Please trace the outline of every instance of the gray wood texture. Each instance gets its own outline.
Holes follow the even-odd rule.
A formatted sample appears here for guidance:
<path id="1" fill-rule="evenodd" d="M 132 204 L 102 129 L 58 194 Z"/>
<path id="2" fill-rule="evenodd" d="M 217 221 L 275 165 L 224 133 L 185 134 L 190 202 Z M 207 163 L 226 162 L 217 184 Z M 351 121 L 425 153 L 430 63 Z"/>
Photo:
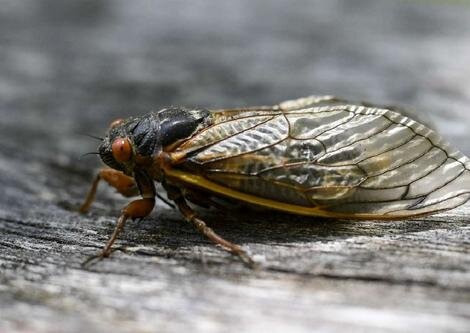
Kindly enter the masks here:
<path id="1" fill-rule="evenodd" d="M 259 212 L 200 211 L 208 224 L 225 237 L 241 244 L 263 263 L 264 269 L 252 271 L 201 237 L 192 227 L 184 223 L 179 214 L 160 202 L 151 216 L 140 223 L 129 223 L 111 258 L 84 269 L 80 263 L 100 249 L 113 229 L 119 209 L 128 201 L 102 185 L 90 214 L 83 216 L 75 211 L 89 187 L 92 178 L 100 163 L 93 157 L 80 158 L 81 154 L 97 149 L 94 141 L 78 133 L 101 135 L 111 120 L 170 105 L 196 105 L 214 108 L 266 104 L 311 94 L 334 94 L 356 100 L 411 106 L 432 120 L 440 132 L 465 154 L 470 154 L 469 114 L 470 96 L 470 5 L 465 1 L 253 1 L 222 2 L 136 1 L 32 1 L 0 0 L 0 332 L 312 332 L 470 332 L 470 205 L 430 217 L 394 222 L 325 220 Z"/>

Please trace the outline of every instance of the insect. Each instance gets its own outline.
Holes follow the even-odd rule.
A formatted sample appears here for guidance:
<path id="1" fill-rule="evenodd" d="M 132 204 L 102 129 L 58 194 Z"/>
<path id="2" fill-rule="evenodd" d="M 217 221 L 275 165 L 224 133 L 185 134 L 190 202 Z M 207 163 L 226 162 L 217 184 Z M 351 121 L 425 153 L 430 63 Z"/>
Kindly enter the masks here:
<path id="1" fill-rule="evenodd" d="M 99 172 L 80 211 L 87 212 L 94 198 L 98 183 L 102 179 L 126 197 L 139 194 L 141 198 L 130 203 L 122 211 L 114 231 L 98 257 L 110 256 L 112 246 L 128 219 L 142 219 L 154 209 L 156 192 L 154 183 L 159 182 L 187 221 L 212 241 L 245 261 L 252 262 L 248 254 L 239 246 L 220 237 L 200 218 L 187 202 L 207 207 L 224 200 L 295 214 L 344 219 L 399 219 L 430 214 L 456 207 L 466 202 L 470 196 L 470 163 L 468 158 L 448 145 L 437 133 L 424 125 L 389 108 L 375 107 L 368 104 L 356 104 L 330 96 L 310 96 L 270 106 L 215 110 L 170 107 L 139 117 L 118 120 L 112 123 L 97 152 L 108 167 Z"/>

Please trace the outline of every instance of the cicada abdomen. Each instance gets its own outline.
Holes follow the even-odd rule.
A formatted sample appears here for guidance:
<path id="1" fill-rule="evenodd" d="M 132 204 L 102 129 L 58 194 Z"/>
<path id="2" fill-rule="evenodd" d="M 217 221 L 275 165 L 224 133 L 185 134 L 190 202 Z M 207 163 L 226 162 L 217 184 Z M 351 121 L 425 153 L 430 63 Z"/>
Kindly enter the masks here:
<path id="1" fill-rule="evenodd" d="M 225 110 L 212 113 L 211 125 L 199 131 L 178 147 L 175 152 L 179 156 L 184 156 L 169 176 L 218 195 L 269 208 L 300 214 L 363 219 L 391 219 L 427 214 L 456 207 L 470 198 L 470 166 L 468 158 L 448 145 L 438 134 L 424 125 L 389 109 L 352 104 L 327 96 L 313 97 L 285 102 L 277 106 L 256 108 Z"/>

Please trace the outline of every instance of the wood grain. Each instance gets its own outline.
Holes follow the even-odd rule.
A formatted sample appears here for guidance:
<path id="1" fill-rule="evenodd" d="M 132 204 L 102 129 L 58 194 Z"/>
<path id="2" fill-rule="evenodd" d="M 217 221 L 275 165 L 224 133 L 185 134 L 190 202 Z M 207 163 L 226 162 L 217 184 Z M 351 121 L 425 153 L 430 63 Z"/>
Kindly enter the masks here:
<path id="1" fill-rule="evenodd" d="M 141 222 L 128 224 L 111 258 L 85 268 L 80 264 L 104 245 L 126 200 L 102 186 L 90 213 L 84 216 L 76 212 L 100 163 L 95 159 L 79 155 L 96 149 L 94 141 L 78 133 L 101 135 L 111 120 L 173 104 L 219 107 L 267 104 L 315 93 L 327 93 L 382 103 L 411 104 L 434 121 L 439 131 L 464 153 L 470 154 L 469 110 L 470 7 L 462 3 L 369 1 L 301 2 L 294 7 L 282 1 L 200 2 L 193 4 L 178 2 L 157 2 L 144 8 L 144 2 L 69 2 L 41 1 L 21 4 L 12 0 L 0 5 L 0 284 L 0 332 L 260 332 L 347 332 L 469 332 L 470 324 L 470 204 L 432 217 L 393 222 L 326 220 L 259 212 L 200 211 L 209 225 L 226 238 L 244 245 L 264 266 L 258 271 L 249 270 L 234 258 L 206 241 L 174 211 L 159 200 L 153 215 Z"/>

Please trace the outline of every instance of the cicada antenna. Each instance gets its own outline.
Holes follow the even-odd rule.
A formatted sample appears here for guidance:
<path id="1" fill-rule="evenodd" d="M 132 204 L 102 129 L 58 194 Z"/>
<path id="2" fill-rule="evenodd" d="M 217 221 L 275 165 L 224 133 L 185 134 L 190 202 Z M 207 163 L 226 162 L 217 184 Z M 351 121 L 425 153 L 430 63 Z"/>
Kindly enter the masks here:
<path id="1" fill-rule="evenodd" d="M 79 135 L 86 136 L 92 138 L 96 140 L 103 141 L 104 139 L 105 138 L 101 137 L 85 133 L 76 133 Z"/>
<path id="2" fill-rule="evenodd" d="M 87 152 L 89 153 L 85 153 L 80 156 L 80 160 L 81 159 L 86 156 L 91 155 L 99 155 L 99 153 L 97 152 Z"/>

